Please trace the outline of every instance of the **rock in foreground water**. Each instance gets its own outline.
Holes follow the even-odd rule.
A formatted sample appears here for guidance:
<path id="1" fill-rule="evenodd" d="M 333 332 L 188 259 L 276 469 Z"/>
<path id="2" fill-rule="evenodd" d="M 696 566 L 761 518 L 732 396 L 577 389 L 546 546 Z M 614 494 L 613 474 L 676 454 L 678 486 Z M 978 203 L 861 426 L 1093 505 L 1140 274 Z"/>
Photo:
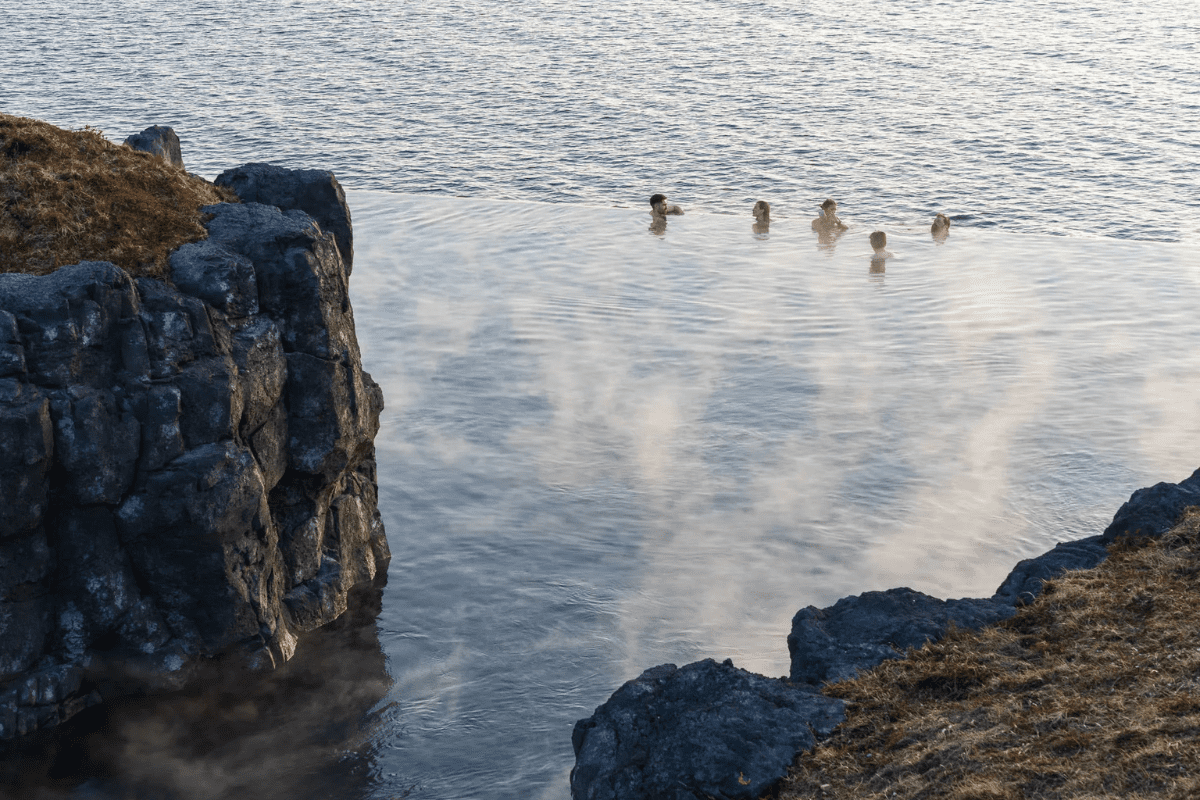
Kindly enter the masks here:
<path id="1" fill-rule="evenodd" d="M 759 798 L 784 776 L 798 751 L 814 746 L 814 734 L 825 737 L 844 717 L 842 702 L 777 679 L 770 679 L 709 659 L 678 668 L 670 663 L 653 668 L 621 687 L 592 717 L 577 722 L 572 738 L 577 761 L 570 778 L 573 800 L 693 800 L 697 797 Z"/>

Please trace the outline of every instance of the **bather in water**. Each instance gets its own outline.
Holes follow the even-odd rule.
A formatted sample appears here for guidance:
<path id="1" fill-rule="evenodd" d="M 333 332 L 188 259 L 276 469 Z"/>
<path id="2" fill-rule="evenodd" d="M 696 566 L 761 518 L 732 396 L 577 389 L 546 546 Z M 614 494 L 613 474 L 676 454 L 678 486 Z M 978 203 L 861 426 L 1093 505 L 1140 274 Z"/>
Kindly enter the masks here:
<path id="1" fill-rule="evenodd" d="M 680 206 L 669 204 L 665 195 L 660 193 L 650 196 L 651 213 L 653 216 L 660 217 L 670 215 L 683 215 L 684 211 Z"/>
<path id="2" fill-rule="evenodd" d="M 837 217 L 837 203 L 832 199 L 826 199 L 821 205 L 822 215 L 811 222 L 812 229 L 820 233 L 833 234 L 839 234 L 847 230 L 848 226 Z"/>
<path id="3" fill-rule="evenodd" d="M 667 215 L 683 215 L 684 211 L 680 206 L 668 204 L 665 194 L 657 193 L 650 197 L 651 215 L 651 223 L 648 230 L 657 235 L 664 235 L 667 225 Z"/>
<path id="4" fill-rule="evenodd" d="M 661 235 L 665 233 L 667 224 L 666 215 L 683 215 L 684 211 L 680 206 L 668 204 L 665 194 L 657 193 L 650 197 L 651 214 L 652 218 L 649 230 L 656 235 Z"/>
<path id="5" fill-rule="evenodd" d="M 869 272 L 872 274 L 881 274 L 885 272 L 886 259 L 894 254 L 886 249 L 887 241 L 886 234 L 882 231 L 877 231 L 870 233 L 869 240 L 873 250 Z"/>
<path id="6" fill-rule="evenodd" d="M 869 237 L 869 241 L 873 249 L 872 260 L 882 260 L 894 254 L 886 250 L 887 240 L 886 233 L 878 230 L 871 233 Z"/>
<path id="7" fill-rule="evenodd" d="M 769 232 L 770 220 L 770 205 L 767 201 L 759 200 L 754 205 L 752 211 L 753 215 L 756 220 L 752 227 L 753 232 L 757 234 L 764 234 Z"/>
<path id="8" fill-rule="evenodd" d="M 931 234 L 936 239 L 944 239 L 948 234 L 951 223 L 951 220 L 944 214 L 938 212 L 931 226 Z"/>

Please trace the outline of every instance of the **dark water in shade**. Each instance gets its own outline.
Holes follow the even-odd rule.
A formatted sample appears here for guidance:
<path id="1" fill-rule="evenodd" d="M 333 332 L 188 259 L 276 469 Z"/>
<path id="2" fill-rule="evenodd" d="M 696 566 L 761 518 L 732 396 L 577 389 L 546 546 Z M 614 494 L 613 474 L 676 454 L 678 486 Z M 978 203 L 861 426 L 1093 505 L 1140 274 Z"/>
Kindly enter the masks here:
<path id="1" fill-rule="evenodd" d="M 901 584 L 944 597 L 988 595 L 1016 561 L 1101 528 L 1134 488 L 1191 474 L 1200 437 L 1200 190 L 1200 6 L 981 0 L 802 2 L 371 2 L 23 4 L 0 0 L 0 110 L 72 128 L 94 125 L 116 140 L 156 122 L 178 129 L 189 169 L 206 176 L 251 160 L 334 170 L 350 193 L 357 252 L 352 291 L 364 361 L 388 399 L 378 446 L 381 506 L 394 555 L 378 621 L 350 637 L 307 641 L 295 674 L 241 696 L 229 691 L 115 710 L 104 733 L 78 744 L 98 778 L 39 790 L 46 797 L 523 798 L 567 798 L 571 725 L 647 666 L 715 657 L 771 676 L 787 673 L 787 624 L 798 607 Z M 806 222 L 832 194 L 852 229 L 836 246 L 819 246 Z M 661 189 L 689 210 L 659 237 L 648 232 L 645 197 Z M 770 235 L 753 235 L 749 208 L 761 196 L 776 209 Z M 894 257 L 873 272 L 866 233 L 885 229 Z M 927 232 L 934 211 L 954 216 L 952 236 L 939 246 Z"/>

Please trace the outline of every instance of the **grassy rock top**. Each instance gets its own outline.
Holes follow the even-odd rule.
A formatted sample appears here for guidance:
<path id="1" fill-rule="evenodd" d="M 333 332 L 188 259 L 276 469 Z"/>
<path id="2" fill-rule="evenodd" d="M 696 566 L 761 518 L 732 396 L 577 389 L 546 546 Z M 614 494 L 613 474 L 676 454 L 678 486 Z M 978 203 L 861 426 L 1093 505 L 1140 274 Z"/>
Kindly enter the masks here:
<path id="1" fill-rule="evenodd" d="M 783 800 L 820 797 L 830 800 L 1024 800 L 1028 798 L 1176 798 L 1200 796 L 1200 681 L 1200 604 L 1196 603 L 1196 577 L 1200 572 L 1200 508 L 1190 507 L 1174 529 L 1156 541 L 1122 538 L 1109 547 L 1109 558 L 1094 569 L 1070 573 L 1046 584 L 1040 597 L 1009 620 L 979 631 L 961 631 L 911 653 L 905 660 L 888 661 L 850 681 L 826 687 L 825 693 L 847 702 L 847 721 L 814 751 L 800 755 L 779 796 Z"/>
<path id="2" fill-rule="evenodd" d="M 157 156 L 108 141 L 98 129 L 67 131 L 37 120 L 0 114 L 0 271 L 45 274 L 82 260 L 108 260 L 136 277 L 168 278 L 170 252 L 183 244 L 206 238 L 202 205 L 237 201 L 233 193 L 193 176 Z"/>

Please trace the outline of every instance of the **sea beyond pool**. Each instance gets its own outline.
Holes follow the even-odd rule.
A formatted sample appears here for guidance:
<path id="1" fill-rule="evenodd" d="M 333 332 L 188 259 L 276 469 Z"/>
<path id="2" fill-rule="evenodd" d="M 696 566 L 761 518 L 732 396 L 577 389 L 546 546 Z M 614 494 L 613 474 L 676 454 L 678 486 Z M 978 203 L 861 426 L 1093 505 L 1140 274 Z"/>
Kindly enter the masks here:
<path id="1" fill-rule="evenodd" d="M 207 177 L 251 159 L 333 170 L 347 186 L 362 189 L 607 206 L 641 204 L 656 190 L 691 209 L 741 215 L 760 197 L 788 216 L 809 216 L 827 195 L 837 198 L 845 215 L 867 225 L 914 223 L 945 211 L 962 224 L 1018 232 L 1178 241 L 1200 236 L 1200 201 L 1195 170 L 1200 152 L 1200 6 L 1187 0 L 1148 5 L 1102 0 L 1081 5 L 1028 0 L 847 0 L 843 2 L 700 0 L 664 3 L 545 0 L 376 3 L 365 0 L 291 0 L 282 4 L 147 2 L 104 4 L 52 0 L 37 7 L 1 0 L 0 41 L 6 58 L 0 108 L 67 127 L 96 126 L 118 140 L 153 123 L 176 128 L 191 169 Z"/>
<path id="2" fill-rule="evenodd" d="M 942 597 L 989 595 L 1016 561 L 1101 529 L 1135 488 L 1184 478 L 1200 465 L 1200 190 L 1200 7 L 1188 1 L 1141 7 L 1111 0 L 1082 4 L 981 0 L 870 2 L 476 2 L 92 3 L 52 1 L 37 7 L 0 0 L 0 110 L 75 129 L 91 125 L 115 141 L 155 123 L 177 130 L 188 169 L 207 178 L 250 160 L 333 171 L 347 190 L 357 239 L 351 288 L 364 364 L 384 389 L 387 404 L 377 442 L 381 509 L 394 555 L 376 633 L 392 689 L 353 737 L 336 743 L 312 776 L 353 774 L 339 795 L 351 799 L 568 798 L 572 725 L 645 667 L 715 657 L 773 677 L 788 673 L 785 634 L 796 610 L 862 591 L 904 585 Z M 280 719 L 277 746 L 256 739 L 252 763 L 227 756 L 180 765 L 165 721 L 153 735 L 124 731 L 126 760 L 66 795 L 102 799 L 170 783 L 173 798 L 237 797 L 248 785 L 299 800 L 328 796 L 328 781 L 312 779 L 310 797 L 290 751 L 295 730 L 312 719 Z M 827 196 L 851 229 L 835 242 L 820 242 L 808 226 Z M 687 212 L 652 231 L 646 198 L 660 190 Z M 769 232 L 753 231 L 750 206 L 763 198 L 774 208 Z M 892 258 L 873 263 L 867 234 L 885 230 Z M 935 212 L 955 221 L 945 241 L 929 235 Z"/>

